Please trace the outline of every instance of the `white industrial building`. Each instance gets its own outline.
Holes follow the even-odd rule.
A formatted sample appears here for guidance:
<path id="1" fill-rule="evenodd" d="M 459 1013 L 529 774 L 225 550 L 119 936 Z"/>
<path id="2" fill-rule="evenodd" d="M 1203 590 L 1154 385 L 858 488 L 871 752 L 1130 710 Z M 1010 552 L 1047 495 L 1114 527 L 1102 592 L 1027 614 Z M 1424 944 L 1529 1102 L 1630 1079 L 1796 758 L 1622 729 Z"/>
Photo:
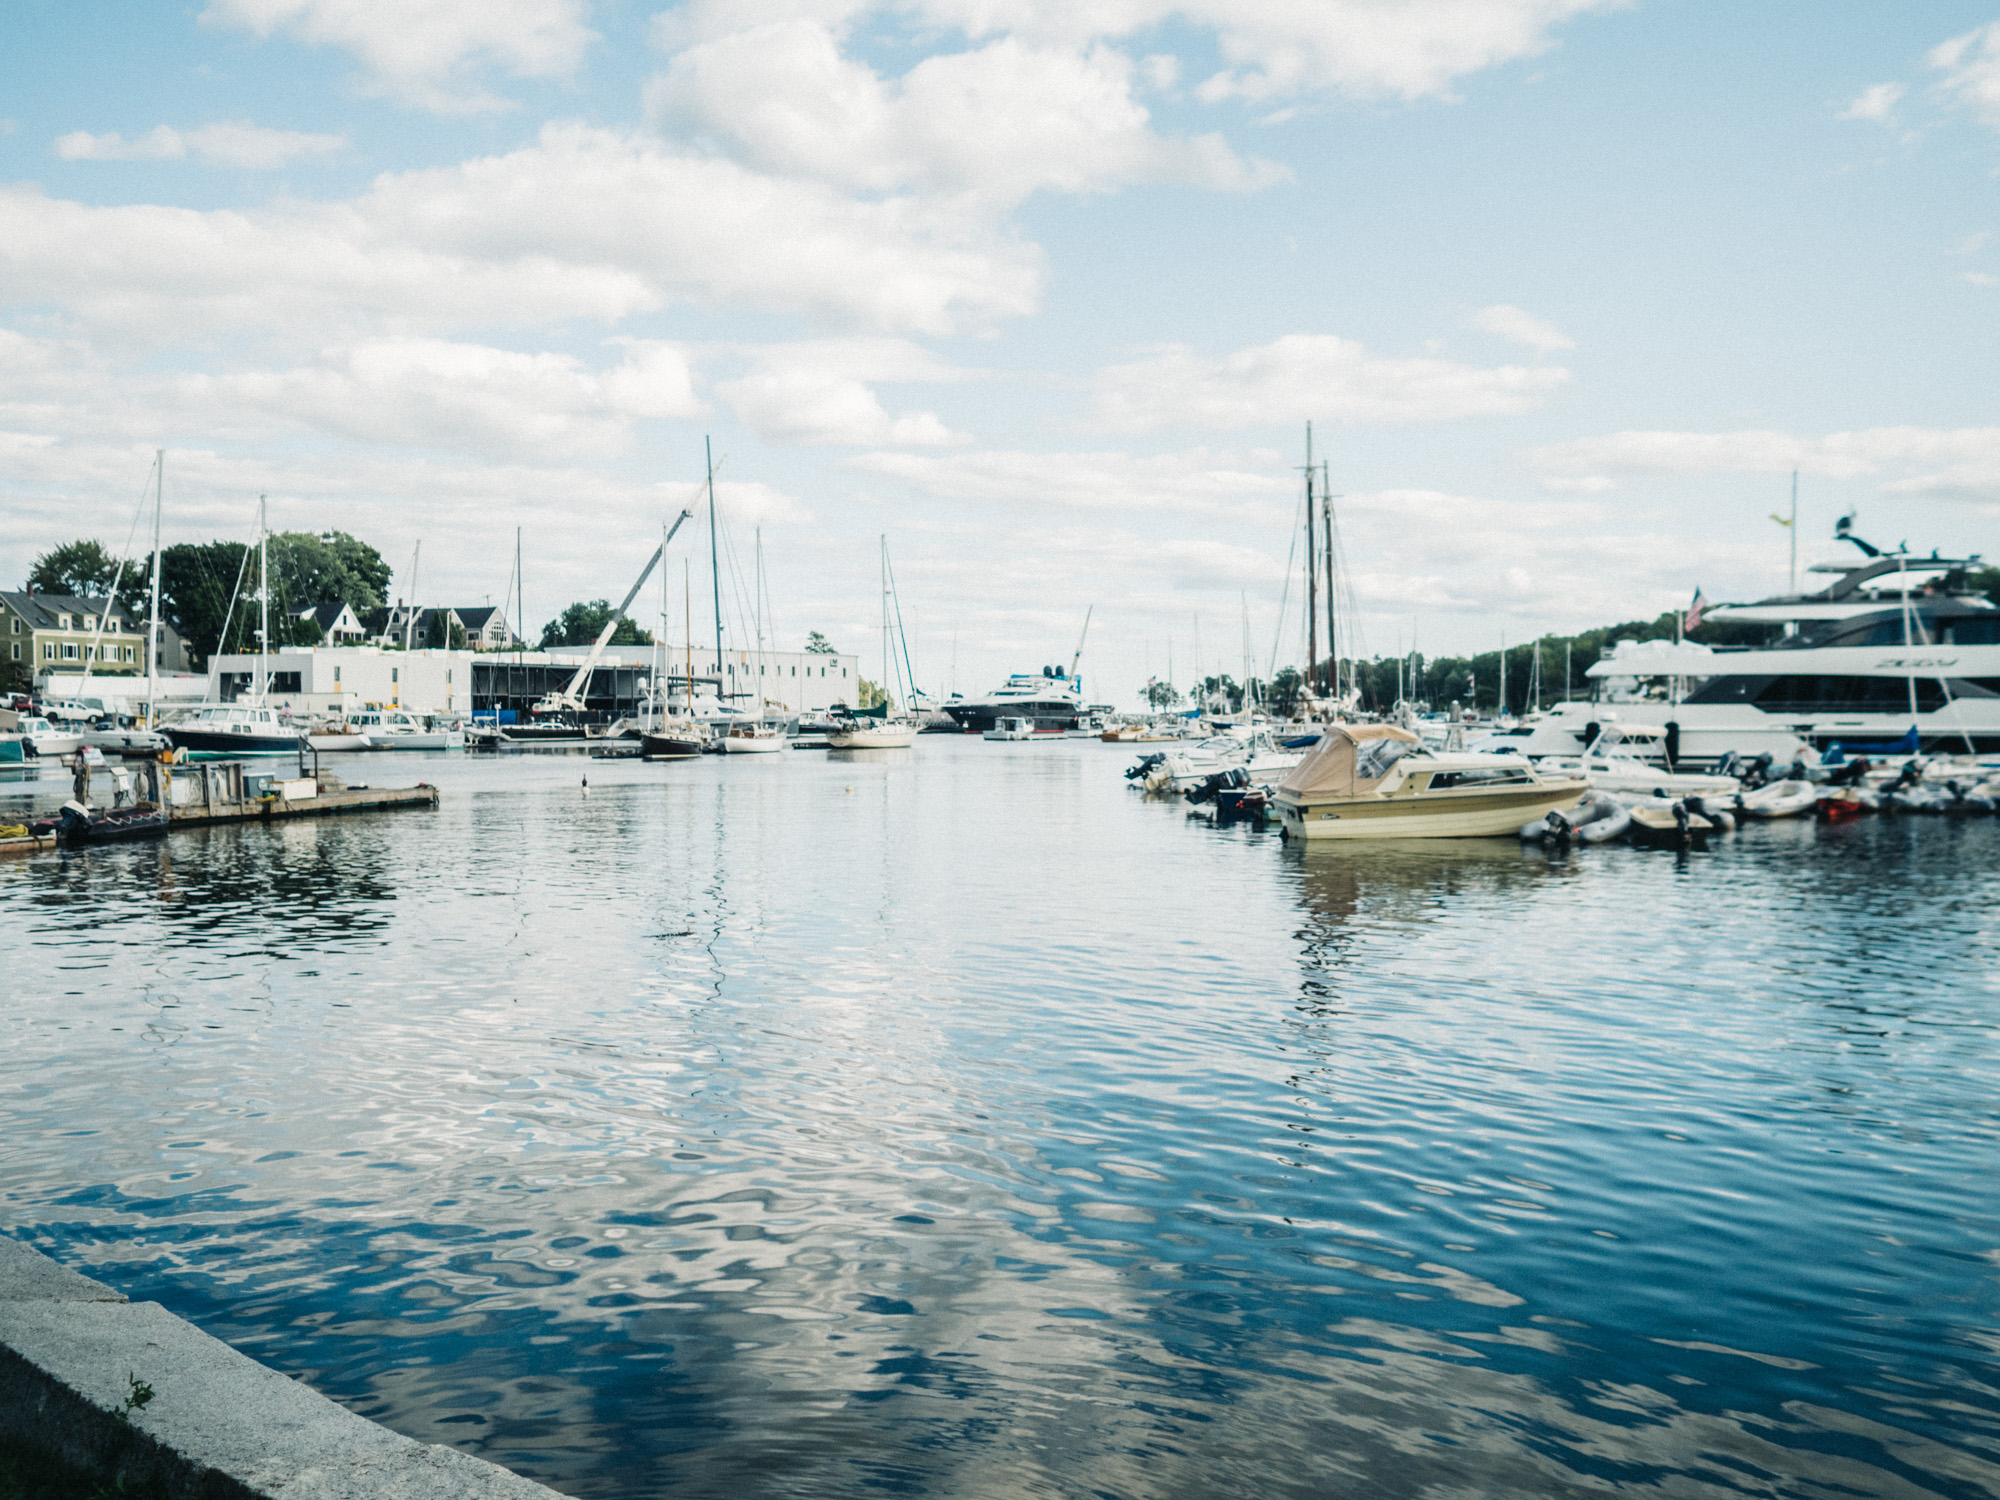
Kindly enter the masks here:
<path id="1" fill-rule="evenodd" d="M 269 703 L 302 712 L 320 713 L 366 707 L 399 707 L 425 713 L 470 713 L 473 652 L 437 649 L 394 651 L 371 646 L 285 648 L 260 657 L 254 653 L 212 657 L 209 666 L 210 701 L 229 702 L 256 691 L 260 674 L 266 677 L 264 688 Z"/>
<path id="2" fill-rule="evenodd" d="M 719 659 L 712 640 L 705 646 L 697 643 L 692 650 L 693 674 L 698 684 L 705 680 L 720 683 L 720 694 L 734 706 L 754 711 L 760 694 L 768 710 L 787 715 L 822 711 L 837 703 L 857 704 L 860 659 L 853 654 L 765 651 L 726 649 Z M 658 646 L 607 646 L 602 661 L 649 672 L 657 660 Z M 691 656 L 686 643 L 666 645 L 668 679 L 675 684 L 683 680 Z M 580 666 L 590 653 L 589 646 L 566 646 L 528 655 L 528 659 L 567 662 Z"/>

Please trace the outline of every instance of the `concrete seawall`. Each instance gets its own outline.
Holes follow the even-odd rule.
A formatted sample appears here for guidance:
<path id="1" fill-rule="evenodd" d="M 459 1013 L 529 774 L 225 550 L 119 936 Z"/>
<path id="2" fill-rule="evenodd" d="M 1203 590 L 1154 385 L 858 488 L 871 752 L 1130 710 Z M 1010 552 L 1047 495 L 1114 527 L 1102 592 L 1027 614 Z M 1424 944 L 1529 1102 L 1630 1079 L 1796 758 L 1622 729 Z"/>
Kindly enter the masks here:
<path id="1" fill-rule="evenodd" d="M 180 1500 L 443 1500 L 447 1497 L 490 1497 L 494 1500 L 559 1500 L 556 1492 L 476 1457 L 394 1434 L 207 1335 L 154 1303 L 138 1303 L 57 1263 L 17 1240 L 0 1234 L 0 1437 L 49 1452 L 95 1472 L 158 1487 Z M 116 1412 L 129 1398 L 133 1378 L 152 1386 L 154 1397 L 122 1421 Z"/>

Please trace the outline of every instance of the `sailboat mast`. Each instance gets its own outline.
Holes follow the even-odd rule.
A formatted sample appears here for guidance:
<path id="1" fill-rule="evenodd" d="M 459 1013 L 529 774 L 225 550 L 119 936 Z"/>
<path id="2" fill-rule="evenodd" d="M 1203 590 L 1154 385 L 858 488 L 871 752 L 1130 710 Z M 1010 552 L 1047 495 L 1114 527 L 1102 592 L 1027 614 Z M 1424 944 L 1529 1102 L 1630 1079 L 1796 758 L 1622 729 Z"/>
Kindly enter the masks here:
<path id="1" fill-rule="evenodd" d="M 150 590 L 150 606 L 147 645 L 147 728 L 155 728 L 157 720 L 157 679 L 159 668 L 159 609 L 161 585 L 161 532 L 163 501 L 164 449 L 156 450 L 156 499 L 154 541 Z"/>
<path id="2" fill-rule="evenodd" d="M 879 536 L 879 556 L 881 596 L 881 624 L 883 667 L 882 685 L 887 708 L 887 690 L 895 667 L 891 653 L 890 636 L 890 609 L 887 562 L 886 533 Z"/>
<path id="3" fill-rule="evenodd" d="M 405 652 L 411 649 L 413 630 L 417 607 L 415 602 L 417 595 L 417 577 L 420 558 L 421 540 L 419 539 L 414 548 L 409 583 L 410 596 L 407 602 L 404 647 Z"/>
<path id="4" fill-rule="evenodd" d="M 692 616 L 691 563 L 684 558 L 685 647 L 686 651 L 684 691 L 688 717 L 692 719 Z"/>
<path id="5" fill-rule="evenodd" d="M 517 622 L 515 632 L 516 640 L 525 644 L 524 632 L 526 625 L 524 598 L 524 580 L 521 573 L 522 553 L 522 528 L 517 525 L 516 596 Z M 517 649 L 517 666 L 519 663 L 519 653 Z"/>
<path id="6" fill-rule="evenodd" d="M 261 705 L 266 694 L 268 679 L 266 656 L 268 651 L 268 604 L 269 600 L 267 532 L 267 497 L 260 495 L 260 504 L 258 517 L 260 574 L 260 626 L 256 699 Z"/>
<path id="7" fill-rule="evenodd" d="M 1305 502 L 1306 562 L 1307 644 L 1305 668 L 1305 685 L 1308 698 L 1313 692 L 1318 651 L 1317 614 L 1317 553 L 1314 510 L 1314 481 L 1315 471 L 1312 456 L 1312 426 L 1309 421 L 1306 425 L 1306 495 Z"/>
<path id="8" fill-rule="evenodd" d="M 1335 540 L 1329 465 L 1322 459 L 1321 470 L 1321 491 L 1323 544 L 1325 556 L 1326 619 L 1331 694 L 1337 703 L 1340 693 L 1340 658 L 1336 633 L 1336 617 Z"/>
<path id="9" fill-rule="evenodd" d="M 763 558 L 761 546 L 761 526 L 753 527 L 753 625 L 758 669 L 756 695 L 757 719 L 762 722 L 765 710 L 764 689 L 764 669 Z"/>
<path id="10" fill-rule="evenodd" d="M 659 622 L 655 674 L 652 697 L 652 722 L 655 729 L 663 727 L 666 715 L 665 702 L 669 658 L 668 643 L 669 571 L 663 564 L 661 571 Z M 663 520 L 662 525 L 663 538 L 661 556 L 664 561 L 670 524 Z"/>
<path id="11" fill-rule="evenodd" d="M 710 439 L 705 437 L 704 441 L 711 526 L 711 558 L 716 650 L 716 671 L 718 675 L 718 696 L 720 699 L 723 664 L 722 653 L 722 619 L 720 611 L 719 578 L 719 560 L 715 496 L 713 477 L 714 467 Z"/>
<path id="12" fill-rule="evenodd" d="M 1797 591 L 1797 553 L 1798 477 L 1798 469 L 1795 468 L 1792 475 L 1790 520 L 1788 526 L 1790 552 L 1789 575 L 1789 592 L 1795 595 Z"/>

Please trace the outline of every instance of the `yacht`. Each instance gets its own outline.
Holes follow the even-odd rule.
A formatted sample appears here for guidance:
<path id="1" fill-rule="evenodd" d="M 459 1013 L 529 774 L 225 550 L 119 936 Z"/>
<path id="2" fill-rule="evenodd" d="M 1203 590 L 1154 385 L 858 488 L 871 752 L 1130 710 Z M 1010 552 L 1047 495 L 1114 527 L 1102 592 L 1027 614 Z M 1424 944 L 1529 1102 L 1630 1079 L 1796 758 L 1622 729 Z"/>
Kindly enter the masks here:
<path id="1" fill-rule="evenodd" d="M 269 707 L 240 704 L 205 704 L 163 730 L 175 750 L 200 759 L 243 756 L 299 754 L 305 729 Z"/>
<path id="2" fill-rule="evenodd" d="M 979 698 L 949 700 L 942 706 L 964 732 L 986 734 L 1003 718 L 1027 719 L 1036 734 L 1063 734 L 1076 726 L 1083 711 L 1081 679 L 1058 666 L 1043 668 L 1038 674 L 1015 674 L 990 694 Z"/>
<path id="3" fill-rule="evenodd" d="M 1330 725 L 1316 748 L 1278 785 L 1276 802 L 1286 836 L 1310 840 L 1489 836 L 1516 835 L 1524 824 L 1575 808 L 1590 788 L 1580 776 L 1545 774 L 1519 754 L 1429 753 L 1416 734 L 1395 725 Z"/>
<path id="4" fill-rule="evenodd" d="M 1024 716 L 1003 716 L 996 719 L 992 726 L 982 731 L 982 738 L 989 741 L 1009 741 L 1030 740 L 1038 737 L 1033 720 Z"/>
<path id="5" fill-rule="evenodd" d="M 1767 752 L 1779 763 L 1818 758 L 1837 744 L 1847 754 L 1992 752 L 2000 749 L 2000 607 L 1967 587 L 1966 574 L 1981 561 L 1887 553 L 1855 537 L 1844 522 L 1836 535 L 1862 549 L 1859 562 L 1816 565 L 1812 571 L 1835 576 L 1824 590 L 1711 608 L 1707 619 L 1782 627 L 1787 633 L 1763 646 L 1738 647 L 1626 641 L 1586 674 L 1602 685 L 1599 702 L 1565 702 L 1551 709 L 1522 748 L 1530 756 L 1581 754 L 1608 722 L 1607 705 L 1625 725 L 1659 725 L 1672 762 L 1713 763 L 1732 753 L 1747 759 Z M 1615 688 L 1647 681 L 1667 683 L 1666 696 L 1648 698 Z"/>

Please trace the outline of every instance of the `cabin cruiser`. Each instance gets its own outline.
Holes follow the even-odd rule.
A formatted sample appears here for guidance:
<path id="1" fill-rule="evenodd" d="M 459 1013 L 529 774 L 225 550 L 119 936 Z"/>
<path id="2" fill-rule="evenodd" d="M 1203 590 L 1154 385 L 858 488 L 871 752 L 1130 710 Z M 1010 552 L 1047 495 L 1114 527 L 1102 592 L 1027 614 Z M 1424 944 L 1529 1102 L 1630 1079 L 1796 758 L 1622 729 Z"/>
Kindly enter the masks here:
<path id="1" fill-rule="evenodd" d="M 195 759 L 299 753 L 305 729 L 269 707 L 241 704 L 204 704 L 163 730 L 175 750 Z"/>
<path id="2" fill-rule="evenodd" d="M 1624 643 L 1587 673 L 1607 689 L 1648 681 L 1668 684 L 1666 697 L 1613 699 L 1619 720 L 1660 726 L 1672 762 L 1712 763 L 1733 752 L 1746 760 L 1768 752 L 1777 763 L 1817 760 L 1837 746 L 1850 754 L 1977 753 L 2000 750 L 2000 607 L 1966 587 L 1966 571 L 1981 560 L 1887 554 L 1851 534 L 1844 521 L 1837 535 L 1863 550 L 1859 563 L 1819 564 L 1812 571 L 1836 575 L 1823 591 L 1711 608 L 1706 619 L 1785 627 L 1788 633 L 1764 646 L 1737 647 L 1658 642 Z M 1550 710 L 1523 748 L 1529 756 L 1581 754 L 1606 722 L 1602 703 L 1566 702 Z"/>
<path id="3" fill-rule="evenodd" d="M 1396 725 L 1330 725 L 1316 748 L 1278 784 L 1276 802 L 1286 836 L 1311 840 L 1489 836 L 1514 835 L 1528 822 L 1575 808 L 1589 791 L 1588 783 L 1576 776 L 1544 774 L 1524 757 L 1516 754 L 1436 753 L 1425 750 L 1417 734 Z"/>
<path id="4" fill-rule="evenodd" d="M 432 727 L 415 713 L 401 709 L 367 709 L 350 712 L 346 720 L 356 731 L 366 736 L 370 748 L 381 750 L 436 750 L 460 748 L 465 744 L 464 730 L 454 727 Z"/>
<path id="5" fill-rule="evenodd" d="M 38 757 L 72 754 L 83 746 L 84 741 L 81 733 L 70 727 L 58 728 L 45 717 L 24 715 L 18 718 L 15 732 L 21 736 L 21 743 L 28 753 Z"/>
<path id="6" fill-rule="evenodd" d="M 1618 795 L 1626 794 L 1734 798 L 1741 788 L 1737 777 L 1672 768 L 1664 751 L 1666 732 L 1662 726 L 1614 723 L 1605 724 L 1587 750 L 1575 757 L 1548 756 L 1536 762 L 1541 771 L 1584 777 L 1594 789 Z"/>
<path id="7" fill-rule="evenodd" d="M 1003 716 L 982 732 L 983 739 L 990 741 L 1014 741 L 1031 740 L 1038 737 L 1033 720 L 1027 717 Z"/>
<path id="8" fill-rule="evenodd" d="M 1062 734 L 1076 726 L 1083 711 L 1081 679 L 1057 667 L 1044 667 L 1039 674 L 1015 674 L 991 693 L 981 698 L 948 700 L 943 707 L 963 731 L 983 734 L 995 728 L 1001 718 L 1027 719 L 1035 733 Z"/>

